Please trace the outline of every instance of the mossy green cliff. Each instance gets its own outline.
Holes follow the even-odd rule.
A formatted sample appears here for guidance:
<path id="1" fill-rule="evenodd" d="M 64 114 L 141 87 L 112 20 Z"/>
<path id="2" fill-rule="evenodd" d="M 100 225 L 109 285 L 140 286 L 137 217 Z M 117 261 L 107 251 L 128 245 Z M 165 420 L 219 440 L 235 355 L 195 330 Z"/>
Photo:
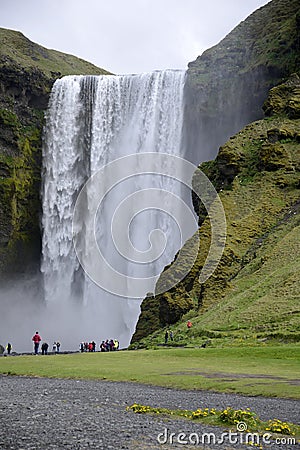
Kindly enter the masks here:
<path id="1" fill-rule="evenodd" d="M 0 274 L 7 272 L 16 276 L 29 268 L 33 270 L 38 266 L 40 257 L 40 229 L 39 225 L 41 212 L 40 199 L 41 158 L 42 130 L 44 119 L 44 112 L 47 106 L 50 93 L 54 81 L 62 75 L 73 74 L 106 74 L 109 73 L 73 56 L 46 49 L 32 42 L 18 32 L 0 28 Z"/>
<path id="2" fill-rule="evenodd" d="M 240 24 L 217 45 L 206 51 L 193 62 L 189 64 L 186 86 L 185 129 L 185 141 L 189 153 L 200 154 L 203 161 L 215 158 L 219 147 L 231 136 L 248 123 L 263 117 L 263 112 L 261 108 L 270 88 L 278 84 L 296 71 L 300 64 L 300 12 L 298 0 L 274 0 L 256 11 Z"/>
<path id="3" fill-rule="evenodd" d="M 195 210 L 199 216 L 200 234 L 200 247 L 197 259 L 191 271 L 183 281 L 169 292 L 155 297 L 147 297 L 142 304 L 142 310 L 132 342 L 143 340 L 141 345 L 162 342 L 162 328 L 177 323 L 177 335 L 187 339 L 218 336 L 230 330 L 247 330 L 254 335 L 255 322 L 263 334 L 294 334 L 299 318 L 299 283 L 295 274 L 299 263 L 299 224 L 298 219 L 299 197 L 299 104 L 300 98 L 299 83 L 300 59 L 300 13 L 298 0 L 273 0 L 252 14 L 217 45 L 205 52 L 189 65 L 185 90 L 184 141 L 188 155 L 193 155 L 193 160 L 215 160 L 204 163 L 200 166 L 217 188 L 225 209 L 227 220 L 227 242 L 221 262 L 212 277 L 204 284 L 199 284 L 198 277 L 207 255 L 210 242 L 210 227 L 204 206 L 194 197 Z M 192 318 L 196 325 L 188 332 L 185 324 L 178 321 L 178 317 Z M 189 240 L 181 251 L 189 254 L 194 246 Z"/>
<path id="4" fill-rule="evenodd" d="M 300 260 L 300 174 L 300 78 L 295 74 L 283 84 L 272 88 L 264 107 L 268 117 L 248 125 L 221 147 L 217 157 L 214 161 L 203 163 L 200 167 L 216 186 L 225 210 L 227 222 L 227 237 L 225 249 L 220 263 L 213 275 L 203 284 L 199 285 L 198 278 L 209 249 L 211 233 L 210 225 L 200 201 L 194 201 L 196 210 L 199 214 L 200 232 L 200 249 L 195 263 L 187 277 L 177 286 L 167 293 L 143 300 L 142 310 L 132 342 L 141 341 L 141 345 L 152 345 L 163 341 L 163 327 L 172 326 L 179 343 L 200 342 L 209 338 L 246 339 L 255 336 L 262 339 L 270 337 L 299 340 L 300 333 L 300 282 L 299 278 Z M 192 320 L 193 326 L 189 331 L 185 325 L 188 318 Z M 190 241 L 182 249 L 190 254 Z M 155 331 L 149 338 L 143 338 Z M 188 304 L 191 309 L 187 315 Z"/>

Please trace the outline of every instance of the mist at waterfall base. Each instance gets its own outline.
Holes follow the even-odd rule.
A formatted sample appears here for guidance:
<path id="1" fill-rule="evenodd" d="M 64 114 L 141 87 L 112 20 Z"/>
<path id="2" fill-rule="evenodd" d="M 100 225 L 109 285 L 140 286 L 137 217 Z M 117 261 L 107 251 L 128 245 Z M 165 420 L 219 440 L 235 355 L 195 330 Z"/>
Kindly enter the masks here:
<path id="1" fill-rule="evenodd" d="M 111 234 L 111 221 L 119 205 L 130 199 L 134 192 L 142 192 L 156 188 L 170 192 L 185 200 L 192 210 L 190 192 L 174 179 L 159 175 L 160 170 L 154 158 L 148 173 L 139 173 L 139 167 L 135 167 L 136 175 L 122 182 L 108 193 L 97 211 L 96 228 L 97 244 L 112 268 L 124 274 L 128 281 L 124 285 L 123 296 L 108 292 L 97 285 L 82 269 L 73 245 L 73 217 L 76 200 L 87 180 L 101 168 L 121 157 L 147 152 L 167 154 L 184 157 L 181 141 L 183 118 L 183 99 L 185 72 L 168 70 L 149 74 L 116 76 L 69 76 L 56 81 L 51 94 L 44 133 L 42 187 L 43 209 L 42 223 L 43 235 L 41 271 L 43 279 L 41 290 L 35 293 L 30 289 L 25 293 L 22 284 L 7 294 L 16 296 L 17 310 L 10 313 L 5 334 L 12 342 L 17 351 L 31 351 L 31 336 L 38 330 L 44 340 L 51 346 L 51 341 L 60 340 L 63 350 L 77 350 L 80 342 L 94 340 L 99 344 L 101 340 L 113 338 L 119 339 L 121 347 L 127 347 L 133 334 L 140 311 L 140 302 L 149 290 L 149 282 L 145 288 L 144 295 L 136 298 L 126 296 L 126 284 L 135 279 L 151 277 L 157 280 L 164 267 L 171 263 L 176 253 L 191 234 L 182 236 L 181 225 L 174 220 L 178 206 L 167 201 L 156 208 L 147 209 L 147 204 L 123 226 L 125 234 L 139 253 L 148 253 L 152 230 L 160 230 L 165 234 L 166 244 L 162 252 L 156 248 L 157 257 L 147 264 L 134 262 L 130 253 L 124 256 L 114 247 L 114 238 Z M 89 252 L 89 230 L 87 230 L 82 252 Z M 15 325 L 11 336 L 9 324 L 16 323 L 16 314 L 19 318 L 17 332 Z M 129 200 L 124 207 L 134 210 Z M 195 219 L 194 233 L 198 227 Z M 153 282 L 150 291 L 156 289 Z M 104 175 L 103 184 L 108 182 Z M 84 217 L 81 226 L 85 227 Z"/>
<path id="2" fill-rule="evenodd" d="M 46 305 L 43 299 L 43 294 L 41 288 L 41 274 L 37 274 L 20 279 L 0 289 L 1 305 L 3 313 L 0 320 L 1 325 L 0 332 L 0 342 L 4 347 L 9 341 L 12 345 L 12 352 L 33 352 L 33 347 L 32 338 L 35 332 L 39 331 L 43 342 L 47 342 L 51 352 L 53 342 L 59 341 L 62 343 L 61 350 L 78 350 L 79 346 L 78 337 L 78 333 L 74 330 L 79 330 L 83 320 L 87 321 L 87 318 L 82 316 L 82 310 L 70 310 L 64 300 L 64 295 L 61 296 L 61 305 Z M 92 340 L 88 333 L 85 338 Z"/>

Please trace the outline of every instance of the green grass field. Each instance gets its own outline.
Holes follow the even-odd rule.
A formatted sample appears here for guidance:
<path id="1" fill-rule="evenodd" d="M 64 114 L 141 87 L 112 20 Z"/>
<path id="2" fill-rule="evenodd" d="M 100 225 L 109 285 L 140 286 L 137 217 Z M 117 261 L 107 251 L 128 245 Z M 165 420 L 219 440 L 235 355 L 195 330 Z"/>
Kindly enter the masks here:
<path id="1" fill-rule="evenodd" d="M 175 348 L 154 350 L 125 351 L 106 353 L 96 353 L 38 356 L 15 356 L 0 358 L 0 374 L 83 379 L 92 379 L 135 382 L 184 389 L 203 390 L 207 389 L 215 391 L 288 398 L 300 398 L 300 393 L 298 376 L 299 372 L 300 348 L 296 346 L 282 346 L 280 347 L 222 348 L 190 349 Z"/>

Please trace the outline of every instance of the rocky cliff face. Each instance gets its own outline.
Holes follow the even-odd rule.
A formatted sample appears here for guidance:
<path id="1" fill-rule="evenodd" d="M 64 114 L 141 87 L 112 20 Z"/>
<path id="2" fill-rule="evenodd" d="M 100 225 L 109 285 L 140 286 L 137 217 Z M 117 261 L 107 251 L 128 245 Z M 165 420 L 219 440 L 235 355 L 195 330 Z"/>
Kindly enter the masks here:
<path id="1" fill-rule="evenodd" d="M 189 154 L 193 154 L 193 160 L 199 162 L 213 159 L 217 154 L 219 147 L 231 136 L 248 123 L 263 117 L 262 105 L 270 88 L 282 81 L 292 73 L 296 71 L 300 64 L 300 13 L 298 0 L 273 0 L 265 6 L 257 10 L 236 28 L 216 46 L 206 51 L 193 62 L 189 64 L 186 87 L 185 136 L 185 142 Z"/>
<path id="2" fill-rule="evenodd" d="M 299 339 L 299 304 L 300 281 L 297 275 L 300 268 L 300 219 L 300 77 L 295 74 L 284 83 L 272 89 L 264 105 L 267 116 L 264 120 L 256 121 L 248 125 L 221 147 L 217 157 L 214 161 L 203 163 L 200 167 L 214 183 L 217 188 L 226 213 L 227 225 L 227 240 L 224 253 L 216 272 L 203 284 L 199 285 L 198 278 L 207 255 L 210 243 L 210 224 L 203 211 L 202 205 L 195 201 L 195 205 L 200 217 L 200 239 L 201 245 L 196 262 L 187 277 L 171 291 L 153 298 L 147 298 L 143 301 L 142 310 L 132 342 L 138 341 L 156 330 L 142 345 L 152 345 L 163 340 L 163 334 L 159 332 L 162 327 L 173 325 L 175 333 L 181 338 L 181 344 L 190 339 L 239 337 L 259 336 L 263 338 L 276 337 L 295 340 Z M 187 332 L 185 324 L 178 321 L 188 309 L 188 301 L 191 309 L 187 317 L 193 321 L 193 329 Z M 187 242 L 182 251 L 189 253 L 191 242 Z"/>
<path id="3" fill-rule="evenodd" d="M 40 189 L 42 130 L 44 115 L 52 85 L 57 77 L 68 74 L 102 74 L 107 72 L 73 56 L 46 49 L 33 43 L 20 33 L 10 30 L 0 29 L 0 185 L 0 272 L 1 278 L 5 278 L 8 274 L 17 276 L 21 273 L 28 270 L 35 270 L 39 263 L 40 247 L 40 233 L 39 220 L 41 211 L 40 204 Z"/>

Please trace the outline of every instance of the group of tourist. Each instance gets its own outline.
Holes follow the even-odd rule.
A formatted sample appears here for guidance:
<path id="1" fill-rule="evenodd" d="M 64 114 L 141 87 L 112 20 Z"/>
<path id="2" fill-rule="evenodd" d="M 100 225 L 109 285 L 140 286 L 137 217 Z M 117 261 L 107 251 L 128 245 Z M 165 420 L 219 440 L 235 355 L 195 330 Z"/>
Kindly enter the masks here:
<path id="1" fill-rule="evenodd" d="M 104 339 L 99 346 L 101 352 L 114 351 L 119 350 L 119 341 L 116 339 L 112 339 L 108 340 L 108 338 L 105 342 Z M 81 342 L 80 345 L 80 350 L 82 353 L 85 352 L 95 352 L 96 350 L 96 345 L 95 341 L 90 341 L 92 342 Z"/>
<path id="2" fill-rule="evenodd" d="M 171 330 L 167 330 L 165 333 L 165 344 L 167 344 L 169 339 L 172 341 L 173 341 L 173 332 Z"/>
<path id="3" fill-rule="evenodd" d="M 34 344 L 34 354 L 36 355 L 38 354 L 40 342 L 42 341 L 41 337 L 38 332 L 37 330 L 35 334 L 32 338 L 32 340 Z M 55 342 L 54 342 L 52 346 L 52 353 L 59 353 L 60 351 L 60 347 L 61 345 L 59 341 Z M 43 342 L 41 346 L 42 354 L 43 355 L 47 355 L 48 353 L 49 346 L 47 342 Z"/>
<path id="4" fill-rule="evenodd" d="M 52 353 L 59 353 L 60 351 L 60 342 L 58 341 L 56 342 L 54 342 L 52 346 Z M 49 346 L 47 342 L 44 342 L 41 347 L 42 353 L 42 355 L 46 355 L 48 354 L 48 350 Z"/>
<path id="5" fill-rule="evenodd" d="M 49 351 L 49 344 L 46 342 L 42 342 L 42 339 L 37 330 L 32 339 L 34 346 L 34 354 L 37 355 L 39 354 L 40 343 L 41 345 L 41 351 L 42 355 L 47 355 Z M 101 342 L 99 346 L 99 351 L 103 352 L 114 351 L 119 350 L 119 341 L 116 339 L 107 339 Z M 80 342 L 80 352 L 96 352 L 97 345 L 94 340 L 90 342 Z M 60 349 L 61 345 L 59 341 L 55 341 L 52 346 L 52 354 L 60 353 Z M 12 344 L 9 342 L 6 347 L 7 355 L 10 355 L 12 351 Z M 6 351 L 2 345 L 2 352 Z"/>
<path id="6" fill-rule="evenodd" d="M 107 339 L 106 341 L 102 341 L 100 345 L 100 351 L 103 352 L 110 351 L 114 351 L 119 350 L 119 342 L 117 339 L 113 340 L 114 339 L 109 340 Z"/>
<path id="7" fill-rule="evenodd" d="M 80 351 L 83 352 L 95 352 L 96 350 L 96 345 L 95 341 L 90 341 L 92 342 L 81 342 L 80 345 Z"/>

